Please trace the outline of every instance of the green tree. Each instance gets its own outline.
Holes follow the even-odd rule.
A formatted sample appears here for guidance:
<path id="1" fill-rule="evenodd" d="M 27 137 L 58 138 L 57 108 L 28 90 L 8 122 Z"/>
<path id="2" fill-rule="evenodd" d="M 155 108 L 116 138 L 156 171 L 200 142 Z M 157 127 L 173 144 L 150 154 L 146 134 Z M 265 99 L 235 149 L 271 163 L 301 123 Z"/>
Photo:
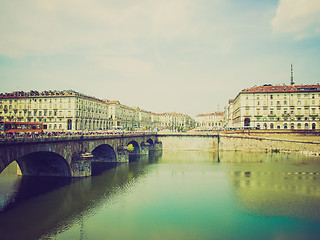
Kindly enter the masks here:
<path id="1" fill-rule="evenodd" d="M 129 144 L 127 147 L 127 149 L 129 152 L 133 152 L 134 148 L 133 144 Z"/>

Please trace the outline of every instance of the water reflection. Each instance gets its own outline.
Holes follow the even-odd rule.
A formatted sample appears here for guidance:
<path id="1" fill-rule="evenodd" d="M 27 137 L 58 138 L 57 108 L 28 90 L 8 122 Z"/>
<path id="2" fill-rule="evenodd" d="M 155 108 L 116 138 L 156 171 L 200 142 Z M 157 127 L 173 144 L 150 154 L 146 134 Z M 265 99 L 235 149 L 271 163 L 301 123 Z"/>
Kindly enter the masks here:
<path id="1" fill-rule="evenodd" d="M 2 212 L 0 212 L 0 239 L 37 239 L 46 234 L 52 234 L 62 229 L 67 229 L 71 226 L 73 222 L 81 220 L 84 216 L 92 214 L 98 206 L 102 204 L 129 182 L 137 179 L 147 173 L 143 170 L 150 162 L 143 160 L 128 164 L 123 164 L 108 170 L 99 176 L 78 179 L 49 177 L 18 177 L 13 186 L 7 183 L 7 188 L 14 189 L 9 198 L 10 200 L 3 204 Z M 5 199 L 4 195 L 0 195 L 0 199 Z"/>
<path id="2" fill-rule="evenodd" d="M 197 151 L 187 151 L 189 152 L 181 151 L 164 151 L 163 154 L 161 161 L 163 163 L 173 163 L 178 164 L 176 163 L 186 164 L 197 163 L 195 164 L 202 163 L 213 163 L 218 162 L 219 153 L 217 152 Z"/>
<path id="3" fill-rule="evenodd" d="M 268 171 L 264 171 L 263 165 L 260 170 L 235 171 L 231 171 L 229 176 L 237 197 L 244 208 L 249 211 L 256 214 L 271 216 L 292 217 L 320 221 L 320 187 L 319 183 L 320 177 L 318 172 L 303 172 L 292 171 L 293 169 L 288 168 L 284 171 L 272 171 L 268 167 Z"/>
<path id="4" fill-rule="evenodd" d="M 222 239 L 250 239 L 254 233 L 256 239 L 269 239 L 279 236 L 289 240 L 287 232 L 299 232 L 304 240 L 319 235 L 320 206 L 320 163 L 319 158 L 301 155 L 274 153 L 212 152 L 185 152 L 166 151 L 162 153 L 154 152 L 128 163 L 109 169 L 97 176 L 81 179 L 76 179 L 16 177 L 6 181 L 0 179 L 1 194 L 6 191 L 7 200 L 0 213 L 0 239 L 45 239 L 49 238 L 66 239 L 100 239 L 108 237 L 121 240 L 124 235 L 129 239 L 147 239 L 152 236 L 164 239 L 175 237 L 179 239 L 211 239 L 215 237 Z"/>

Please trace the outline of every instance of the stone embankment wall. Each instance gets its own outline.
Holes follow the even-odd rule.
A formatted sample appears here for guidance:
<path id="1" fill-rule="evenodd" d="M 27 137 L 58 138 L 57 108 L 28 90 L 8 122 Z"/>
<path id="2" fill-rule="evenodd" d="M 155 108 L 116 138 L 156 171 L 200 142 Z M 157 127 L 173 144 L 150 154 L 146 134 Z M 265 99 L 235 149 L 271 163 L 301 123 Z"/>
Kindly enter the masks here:
<path id="1" fill-rule="evenodd" d="M 296 152 L 319 155 L 320 153 L 320 143 L 316 142 L 299 140 L 279 139 L 270 137 L 260 137 L 232 135 L 204 134 L 194 135 L 178 134 L 158 134 L 158 140 L 162 142 L 163 149 L 174 150 L 179 150 L 183 151 L 187 150 L 206 151 L 236 151 L 281 152 Z"/>
<path id="2" fill-rule="evenodd" d="M 277 139 L 257 137 L 243 136 L 234 136 L 220 136 L 220 141 L 219 146 L 220 150 L 228 150 L 251 151 L 264 151 L 269 152 L 267 151 L 280 152 L 297 152 L 315 154 L 319 155 L 320 151 L 320 144 L 314 142 L 293 140 Z"/>
<path id="3" fill-rule="evenodd" d="M 164 135 L 158 135 L 158 140 L 163 143 L 162 144 L 163 149 L 175 150 L 188 151 L 216 151 L 218 148 L 218 138 L 214 135 L 189 135 L 183 134 L 185 135 L 177 134 L 166 134 Z"/>

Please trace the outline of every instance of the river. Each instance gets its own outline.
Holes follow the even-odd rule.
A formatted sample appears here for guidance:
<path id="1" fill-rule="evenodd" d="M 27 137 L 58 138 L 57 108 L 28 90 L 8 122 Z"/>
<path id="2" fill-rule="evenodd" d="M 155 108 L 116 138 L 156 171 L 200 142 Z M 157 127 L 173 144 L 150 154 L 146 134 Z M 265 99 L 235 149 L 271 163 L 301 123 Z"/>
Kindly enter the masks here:
<path id="1" fill-rule="evenodd" d="M 320 157 L 292 154 L 274 153 L 222 152 L 217 152 L 170 151 L 160 153 L 135 159 L 131 162 L 109 169 L 97 176 L 79 179 L 35 177 L 20 177 L 15 174 L 16 166 L 10 165 L 0 176 L 0 240 L 63 239 L 140 239 L 299 239 L 320 239 Z"/>

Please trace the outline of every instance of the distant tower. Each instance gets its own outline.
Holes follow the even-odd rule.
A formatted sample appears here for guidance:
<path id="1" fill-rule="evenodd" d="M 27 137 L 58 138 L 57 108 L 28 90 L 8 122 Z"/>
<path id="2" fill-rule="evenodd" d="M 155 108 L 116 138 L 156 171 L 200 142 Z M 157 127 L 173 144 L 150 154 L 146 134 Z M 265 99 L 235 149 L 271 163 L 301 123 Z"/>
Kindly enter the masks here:
<path id="1" fill-rule="evenodd" d="M 291 63 L 291 85 L 294 85 L 293 76 L 293 68 Z"/>
<path id="2" fill-rule="evenodd" d="M 218 113 L 220 111 L 220 107 L 218 103 L 217 110 Z"/>

